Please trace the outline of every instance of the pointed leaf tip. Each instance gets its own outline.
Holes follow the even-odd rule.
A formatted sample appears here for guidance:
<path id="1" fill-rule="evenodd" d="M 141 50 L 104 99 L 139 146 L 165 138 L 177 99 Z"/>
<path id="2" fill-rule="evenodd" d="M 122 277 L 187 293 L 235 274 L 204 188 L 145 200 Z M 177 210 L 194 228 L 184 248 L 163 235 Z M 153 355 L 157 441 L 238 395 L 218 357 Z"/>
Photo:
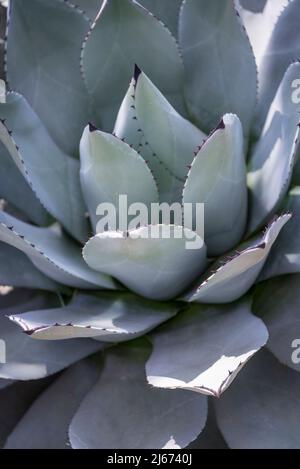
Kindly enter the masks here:
<path id="1" fill-rule="evenodd" d="M 134 78 L 135 82 L 137 82 L 139 77 L 142 72 L 140 68 L 139 68 L 137 64 L 135 64 L 134 69 Z"/>
<path id="2" fill-rule="evenodd" d="M 89 130 L 91 133 L 95 131 L 99 130 L 93 123 L 89 122 Z"/>

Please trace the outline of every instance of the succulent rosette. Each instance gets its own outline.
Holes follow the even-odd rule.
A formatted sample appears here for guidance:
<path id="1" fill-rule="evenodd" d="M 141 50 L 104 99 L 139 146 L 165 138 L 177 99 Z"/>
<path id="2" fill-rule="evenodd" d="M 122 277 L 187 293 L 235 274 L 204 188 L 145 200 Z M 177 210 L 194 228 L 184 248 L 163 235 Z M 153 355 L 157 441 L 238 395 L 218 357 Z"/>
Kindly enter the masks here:
<path id="1" fill-rule="evenodd" d="M 300 247 L 299 124 L 300 100 L 300 1 L 173 0 L 73 0 L 10 0 L 8 10 L 5 66 L 6 74 L 0 98 L 0 196 L 3 200 L 0 216 L 0 285 L 14 287 L 1 296 L 0 337 L 0 442 L 6 448 L 300 448 L 300 329 L 299 325 Z M 194 214 L 191 226 L 157 221 L 124 230 L 119 225 L 98 231 L 99 204 L 113 204 L 120 221 L 118 201 L 125 194 L 129 205 L 142 204 L 148 209 L 154 204 L 204 204 L 204 233 L 199 231 Z M 186 249 L 186 240 L 200 241 L 197 249 Z M 160 229 L 157 237 L 148 236 L 153 225 Z"/>

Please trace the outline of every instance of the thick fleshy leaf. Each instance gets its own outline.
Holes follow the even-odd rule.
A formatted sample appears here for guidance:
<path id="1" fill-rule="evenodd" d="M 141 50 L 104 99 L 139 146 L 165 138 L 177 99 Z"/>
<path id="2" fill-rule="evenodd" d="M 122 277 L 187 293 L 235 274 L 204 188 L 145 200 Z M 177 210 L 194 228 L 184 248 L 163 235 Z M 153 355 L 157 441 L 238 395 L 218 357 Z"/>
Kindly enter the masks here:
<path id="1" fill-rule="evenodd" d="M 212 402 L 213 398 L 210 398 L 208 402 L 208 415 L 206 424 L 204 429 L 195 441 L 190 444 L 187 448 L 192 450 L 195 449 L 213 449 L 211 450 L 220 449 L 229 449 L 219 429 L 216 422 L 215 414 Z"/>
<path id="2" fill-rule="evenodd" d="M 185 0 L 181 12 L 179 26 L 179 37 L 182 50 L 186 74 L 185 81 L 185 94 L 189 110 L 191 114 L 205 131 L 209 131 L 216 126 L 223 115 L 231 112 L 237 114 L 241 120 L 245 135 L 248 135 L 249 129 L 252 119 L 256 102 L 256 65 L 249 41 L 243 29 L 241 21 L 234 8 L 234 3 L 230 1 L 209 0 L 209 4 L 206 0 Z"/>
<path id="3" fill-rule="evenodd" d="M 292 217 L 290 221 L 283 229 L 279 235 L 277 240 L 274 245 L 260 276 L 260 280 L 264 280 L 276 276 L 293 273 L 300 273 L 300 240 L 299 236 L 300 230 L 300 187 L 295 187 L 290 192 L 285 209 L 291 212 Z"/>
<path id="4" fill-rule="evenodd" d="M 14 314 L 32 310 L 58 306 L 58 300 L 56 296 L 50 294 L 40 293 L 27 300 L 25 303 L 15 304 L 7 308 L 1 308 L 0 321 L 1 339 L 5 341 L 6 349 L 6 362 L 0 364 L 0 377 L 7 379 L 25 380 L 42 378 L 49 375 L 57 372 L 69 366 L 79 360 L 98 351 L 103 349 L 104 345 L 100 342 L 89 339 L 75 339 L 71 341 L 58 341 L 60 342 L 34 340 L 26 334 L 21 334 L 18 327 L 7 318 L 7 314 Z"/>
<path id="5" fill-rule="evenodd" d="M 18 382 L 11 385 L 4 390 L 0 390 L 0 413 L 1 417 L 0 424 L 0 448 L 2 448 L 7 438 L 27 410 L 38 396 L 50 382 L 51 378 L 45 378 L 47 379 L 24 382 Z M 27 436 L 27 444 L 28 442 L 28 434 Z M 52 409 L 52 406 L 48 407 Z M 25 446 L 22 448 L 26 448 L 26 444 Z"/>
<path id="6" fill-rule="evenodd" d="M 300 132 L 299 123 L 300 102 L 293 102 L 293 83 L 295 79 L 299 79 L 300 73 L 300 63 L 295 63 L 290 66 L 285 74 L 269 112 L 262 135 L 260 139 L 254 148 L 250 163 L 250 168 L 248 176 L 248 181 L 250 189 L 250 212 L 249 231 L 253 231 L 260 227 L 277 209 L 289 187 L 300 141 L 299 136 Z"/>
<path id="7" fill-rule="evenodd" d="M 153 352 L 146 365 L 146 372 L 148 383 L 158 388 L 184 389 L 218 397 L 224 392 L 245 364 L 266 342 L 268 338 L 268 332 L 262 321 L 251 314 L 249 302 L 245 301 L 224 307 L 193 305 L 174 319 L 168 322 L 168 327 L 162 327 L 150 336 L 153 346 Z"/>
<path id="8" fill-rule="evenodd" d="M 280 217 L 274 219 L 267 228 L 264 234 L 258 238 L 248 241 L 246 247 L 243 245 L 239 247 L 232 257 L 228 256 L 219 259 L 212 267 L 202 278 L 199 286 L 194 289 L 187 296 L 187 301 L 194 301 L 202 303 L 225 303 L 233 301 L 243 296 L 251 287 L 259 275 L 263 267 L 270 252 L 272 246 L 284 225 L 288 222 L 291 217 L 289 214 L 285 214 Z"/>
<path id="9" fill-rule="evenodd" d="M 206 248 L 202 240 L 197 234 L 179 226 L 169 225 L 152 225 L 125 232 L 114 232 L 110 231 L 101 233 L 90 239 L 83 249 L 83 256 L 88 265 L 94 269 L 111 275 L 135 292 L 150 299 L 163 300 L 171 299 L 181 292 L 203 271 L 206 264 Z M 192 238 L 191 248 L 188 244 Z"/>
<path id="10" fill-rule="evenodd" d="M 282 363 L 300 372 L 300 324 L 299 320 L 300 280 L 300 274 L 282 277 L 270 280 L 258 286 L 255 292 L 253 307 L 254 313 L 260 316 L 268 328 L 269 334 L 269 340 L 267 345 L 270 350 L 278 359 Z"/>
<path id="11" fill-rule="evenodd" d="M 153 14 L 160 20 L 165 24 L 175 37 L 177 37 L 178 31 L 179 13 L 180 7 L 182 3 L 182 0 L 140 0 L 139 3 L 149 10 Z"/>
<path id="12" fill-rule="evenodd" d="M 260 84 L 260 66 L 265 56 L 267 47 L 279 16 L 283 10 L 284 7 L 288 4 L 289 0 L 238 0 L 242 8 L 238 8 L 240 13 L 252 46 L 258 68 L 258 84 Z"/>
<path id="13" fill-rule="evenodd" d="M 18 209 L 27 215 L 28 218 L 38 225 L 46 225 L 50 223 L 51 217 L 41 204 L 28 183 L 17 167 L 4 145 L 0 141 L 0 163 L 1 167 L 0 176 L 0 197 L 12 204 Z"/>
<path id="14" fill-rule="evenodd" d="M 152 302 L 128 293 L 102 293 L 98 295 L 82 294 L 78 293 L 68 306 L 54 309 L 38 310 L 19 315 L 13 315 L 9 318 L 22 327 L 24 331 L 36 339 L 57 340 L 81 337 L 96 337 L 105 342 L 119 342 L 129 340 L 144 334 L 174 316 L 179 308 L 177 304 Z"/>
<path id="15" fill-rule="evenodd" d="M 232 449 L 299 449 L 300 445 L 299 421 L 300 417 L 300 374 L 282 365 L 267 351 L 261 351 L 250 362 L 240 374 L 233 386 L 215 403 L 218 424 L 227 442 Z"/>
<path id="16" fill-rule="evenodd" d="M 8 438 L 4 449 L 68 449 L 69 445 L 68 438 L 68 427 L 71 420 L 81 401 L 96 381 L 100 372 L 101 366 L 100 360 L 93 357 L 84 360 L 74 365 L 57 378 L 54 383 L 39 396 L 22 418 Z"/>
<path id="17" fill-rule="evenodd" d="M 139 340 L 113 349 L 106 355 L 105 366 L 98 382 L 87 395 L 80 406 L 71 423 L 69 431 L 69 435 L 72 447 L 76 449 L 91 448 L 138 449 L 183 448 L 196 438 L 203 428 L 205 424 L 207 413 L 207 403 L 205 397 L 178 390 L 174 391 L 153 389 L 147 384 L 144 368 L 144 364 L 149 354 L 150 348 L 146 341 Z"/>
<path id="18" fill-rule="evenodd" d="M 37 196 L 48 211 L 64 225 L 71 235 L 81 241 L 86 240 L 88 235 L 88 225 L 85 213 L 85 207 L 80 188 L 79 173 L 79 163 L 61 151 L 50 137 L 40 120 L 23 97 L 16 93 L 8 93 L 6 103 L 0 104 L 0 117 L 2 121 L 0 125 L 0 139 L 9 152 L 12 158 Z"/>
<path id="19" fill-rule="evenodd" d="M 67 1 L 55 0 L 15 0 L 11 3 L 8 33 L 7 54 L 7 75 L 10 88 L 23 94 L 44 123 L 51 135 L 59 146 L 69 154 L 78 155 L 79 141 L 84 127 L 90 119 L 89 106 L 89 100 L 80 71 L 80 53 L 81 45 L 90 26 L 88 20 Z"/>
<path id="20" fill-rule="evenodd" d="M 183 67 L 176 41 L 165 27 L 144 8 L 134 1 L 130 0 L 106 0 L 103 5 L 102 10 L 91 30 L 84 45 L 82 56 L 82 66 L 85 80 L 93 102 L 98 123 L 105 130 L 111 131 L 119 107 L 129 83 L 135 62 L 147 73 L 152 81 L 156 83 L 163 93 L 180 112 L 183 107 L 182 89 L 183 77 Z"/>
<path id="21" fill-rule="evenodd" d="M 0 242 L 0 285 L 8 285 L 16 287 L 22 287 L 31 288 L 54 291 L 59 290 L 60 286 L 38 270 L 22 252 L 5 243 Z"/>
<path id="22" fill-rule="evenodd" d="M 31 261 L 39 270 L 52 279 L 60 283 L 77 288 L 114 288 L 114 283 L 110 278 L 88 268 L 81 255 L 80 247 L 62 233 L 60 227 L 56 226 L 49 228 L 41 228 L 22 222 L 0 210 L 0 240 L 20 250 L 29 257 Z"/>
<path id="23" fill-rule="evenodd" d="M 199 145 L 203 142 L 205 135 L 188 121 L 179 115 L 144 73 L 142 73 L 136 65 L 134 76 L 121 106 L 113 132 L 135 148 L 147 162 L 153 173 L 157 182 L 161 201 L 171 203 L 176 201 L 181 202 L 183 188 L 189 166 Z"/>
<path id="24" fill-rule="evenodd" d="M 183 192 L 183 203 L 204 203 L 205 241 L 210 256 L 219 255 L 233 248 L 240 240 L 245 230 L 247 213 L 247 195 L 246 166 L 243 148 L 243 134 L 241 124 L 237 116 L 228 114 L 222 118 L 219 125 L 210 135 L 200 148 L 190 168 Z M 226 210 L 219 209 L 226 206 Z M 197 227 L 195 221 L 193 228 Z"/>
<path id="25" fill-rule="evenodd" d="M 146 163 L 134 149 L 114 136 L 95 129 L 91 125 L 86 127 L 81 140 L 80 149 L 81 171 L 80 169 L 81 183 L 85 200 L 88 207 L 94 230 L 96 232 L 97 214 L 97 207 L 102 203 L 112 204 L 119 220 L 119 208 L 120 195 L 127 195 L 127 202 L 128 206 L 137 202 L 144 204 L 149 208 L 151 203 L 158 201 L 158 193 L 155 181 Z M 111 229 L 118 229 L 119 225 L 112 227 L 108 227 Z"/>
<path id="26" fill-rule="evenodd" d="M 294 61 L 298 59 L 300 55 L 300 32 L 298 27 L 300 19 L 300 0 L 292 0 L 286 7 L 279 16 L 270 39 L 263 58 L 260 71 L 260 88 L 256 124 L 258 131 L 263 125 L 270 105 L 282 80 L 287 67 Z M 270 8 L 274 8 L 273 1 L 270 1 Z M 291 87 L 290 94 L 294 91 Z"/>

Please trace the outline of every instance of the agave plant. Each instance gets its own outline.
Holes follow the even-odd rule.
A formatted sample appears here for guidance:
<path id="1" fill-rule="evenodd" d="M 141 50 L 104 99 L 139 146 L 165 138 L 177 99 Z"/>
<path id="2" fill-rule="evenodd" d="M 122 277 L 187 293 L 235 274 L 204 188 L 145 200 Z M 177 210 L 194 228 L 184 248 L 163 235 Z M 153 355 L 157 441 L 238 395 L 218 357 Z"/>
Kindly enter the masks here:
<path id="1" fill-rule="evenodd" d="M 187 0 L 83 0 L 11 0 L 8 13 L 6 51 L 6 90 L 3 82 L 0 107 L 0 196 L 4 203 L 0 215 L 0 284 L 14 288 L 1 298 L 0 334 L 1 440 L 6 448 L 255 448 L 299 448 L 300 390 L 300 333 L 299 324 L 300 222 L 299 151 L 300 73 L 300 1 L 273 1 Z M 176 234 L 179 224 L 159 224 L 159 237 L 146 236 L 151 226 L 97 231 L 99 203 L 114 203 L 125 193 L 130 204 L 142 203 L 148 208 L 153 203 L 204 204 L 204 237 L 197 229 L 195 218 L 190 228 L 182 227 L 185 237 L 163 237 L 165 228 Z M 186 249 L 185 238 L 201 241 L 199 249 Z"/>

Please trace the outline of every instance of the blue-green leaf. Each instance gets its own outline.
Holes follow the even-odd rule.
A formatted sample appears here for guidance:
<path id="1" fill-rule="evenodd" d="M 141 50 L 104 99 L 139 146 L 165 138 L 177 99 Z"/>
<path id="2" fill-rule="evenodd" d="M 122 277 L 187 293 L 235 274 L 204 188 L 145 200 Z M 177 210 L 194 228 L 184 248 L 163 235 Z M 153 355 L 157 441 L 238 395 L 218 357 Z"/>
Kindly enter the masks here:
<path id="1" fill-rule="evenodd" d="M 47 277 L 34 266 L 26 256 L 24 253 L 5 243 L 0 242 L 0 285 L 7 285 L 15 287 L 20 287 L 31 288 L 54 291 L 58 290 L 61 288 L 58 284 Z"/>
<path id="2" fill-rule="evenodd" d="M 63 224 L 72 236 L 81 241 L 86 241 L 88 233 L 88 225 L 85 213 L 85 207 L 80 188 L 79 173 L 79 162 L 63 153 L 51 138 L 38 117 L 23 97 L 16 93 L 8 93 L 6 103 L 0 104 L 0 117 L 2 121 L 0 125 L 0 138 L 16 164 L 39 199 L 49 212 Z"/>
<path id="3" fill-rule="evenodd" d="M 112 349 L 107 353 L 104 368 L 97 383 L 83 400 L 71 423 L 69 430 L 69 435 L 72 447 L 76 449 L 90 448 L 123 449 L 176 449 L 185 447 L 198 436 L 205 424 L 207 413 L 207 403 L 205 397 L 178 390 L 173 391 L 153 389 L 147 384 L 144 368 L 145 362 L 149 355 L 150 348 L 146 341 L 139 340 Z"/>
<path id="4" fill-rule="evenodd" d="M 153 344 L 153 352 L 146 365 L 146 373 L 149 384 L 159 388 L 184 389 L 218 397 L 224 392 L 248 360 L 266 343 L 268 336 L 267 330 L 262 321 L 251 314 L 249 301 L 245 301 L 227 306 L 211 306 L 193 305 L 168 323 L 166 327 L 162 326 L 158 331 L 151 334 L 150 338 Z"/>
<path id="5" fill-rule="evenodd" d="M 133 295 L 129 293 L 103 293 L 96 295 L 78 293 L 75 297 L 67 306 L 54 309 L 36 310 L 19 315 L 11 315 L 10 319 L 20 326 L 26 333 L 30 334 L 32 338 L 50 340 L 57 340 L 84 337 L 95 337 L 104 342 L 118 342 L 130 340 L 146 333 L 174 316 L 180 307 L 174 303 L 163 303 L 153 302 Z"/>
<path id="6" fill-rule="evenodd" d="M 238 247 L 236 252 L 218 259 L 203 276 L 198 284 L 185 298 L 189 301 L 194 301 L 202 303 L 224 303 L 231 302 L 243 296 L 253 285 L 260 273 L 270 252 L 272 246 L 276 240 L 281 230 L 291 217 L 289 214 L 285 214 L 280 217 L 275 218 L 267 228 L 264 234 L 257 238 L 252 239 Z"/>
<path id="7" fill-rule="evenodd" d="M 96 233 L 97 213 L 97 208 L 100 203 L 108 203 L 113 205 L 118 220 L 120 215 L 119 210 L 120 196 L 126 195 L 128 207 L 137 202 L 145 205 L 149 210 L 151 203 L 158 201 L 158 190 L 154 179 L 146 163 L 134 149 L 114 136 L 97 130 L 90 126 L 87 126 L 82 137 L 80 147 L 80 155 L 81 167 L 80 171 L 81 183 L 84 196 L 87 205 L 94 230 Z M 119 229 L 118 222 L 115 227 L 108 227 L 111 229 Z"/>
<path id="8" fill-rule="evenodd" d="M 66 152 L 75 156 L 78 155 L 79 141 L 84 127 L 90 119 L 89 100 L 80 71 L 80 55 L 81 45 L 90 26 L 88 20 L 68 2 L 59 0 L 14 0 L 11 4 L 8 33 L 7 54 L 7 75 L 10 88 L 23 94 L 44 123 L 51 135 L 59 146 Z"/>
<path id="9" fill-rule="evenodd" d="M 107 0 L 103 5 L 101 12 L 92 28 L 84 45 L 82 56 L 82 66 L 85 79 L 94 107 L 97 118 L 97 123 L 105 130 L 111 131 L 120 105 L 129 83 L 135 62 L 140 66 L 157 85 L 178 111 L 183 108 L 182 90 L 183 68 L 176 42 L 170 33 L 163 25 L 136 2 L 131 0 Z"/>
<path id="10" fill-rule="evenodd" d="M 275 98 L 270 108 L 266 122 L 261 137 L 255 146 L 251 155 L 248 182 L 250 190 L 250 211 L 249 232 L 254 231 L 264 224 L 276 211 L 287 191 L 289 187 L 300 141 L 299 117 L 300 105 L 298 101 L 293 102 L 293 81 L 300 78 L 300 63 L 294 63 L 287 70 L 279 87 Z"/>
<path id="11" fill-rule="evenodd" d="M 220 399 L 215 401 L 217 420 L 220 429 L 230 448 L 235 449 L 299 449 L 300 445 L 299 421 L 300 417 L 300 374 L 282 365 L 267 351 L 261 351 L 255 356 L 240 374 L 234 384 Z"/>
<path id="12" fill-rule="evenodd" d="M 149 10 L 153 14 L 166 25 L 175 37 L 177 37 L 178 31 L 179 14 L 181 3 L 182 5 L 182 0 L 140 0 L 139 3 Z"/>
<path id="13" fill-rule="evenodd" d="M 101 287 L 106 288 L 114 288 L 114 283 L 108 276 L 100 274 L 90 269 L 86 264 L 82 258 L 80 248 L 77 244 L 63 234 L 58 226 L 50 228 L 39 228 L 20 221 L 4 212 L 0 211 L 0 240 L 20 250 L 29 257 L 31 261 L 39 270 L 52 279 L 60 283 L 76 288 L 84 288 L 93 289 Z"/>
<path id="14" fill-rule="evenodd" d="M 163 300 L 171 299 L 183 291 L 204 270 L 206 263 L 206 247 L 200 237 L 189 229 L 173 225 L 150 225 L 126 232 L 116 231 L 108 231 L 101 233 L 90 239 L 83 249 L 83 256 L 88 265 L 93 269 L 113 276 L 133 291 L 150 299 Z M 193 247 L 187 249 L 190 240 Z"/>
<path id="15" fill-rule="evenodd" d="M 145 74 L 135 66 L 135 73 L 121 107 L 115 124 L 114 133 L 131 145 L 141 154 L 153 172 L 159 189 L 160 201 L 171 203 L 176 201 L 181 202 L 183 188 L 189 166 L 199 145 L 203 142 L 205 135 L 188 121 L 179 115 Z"/>
<path id="16" fill-rule="evenodd" d="M 183 202 L 191 204 L 204 203 L 204 219 L 205 241 L 210 256 L 219 255 L 233 248 L 241 239 L 246 227 L 247 207 L 247 190 L 245 158 L 243 148 L 243 134 L 241 124 L 237 116 L 228 114 L 222 118 L 218 127 L 209 136 L 199 150 L 190 168 L 183 192 Z M 194 220 L 193 229 L 197 228 Z"/>
<path id="17" fill-rule="evenodd" d="M 242 122 L 245 135 L 248 135 L 256 101 L 256 65 L 249 41 L 243 29 L 241 21 L 234 8 L 233 2 L 229 1 L 209 0 L 185 0 L 181 11 L 179 27 L 179 36 L 185 68 L 185 94 L 189 110 L 192 116 L 205 131 L 209 131 L 216 126 L 224 113 L 234 113 L 238 115 Z"/>

